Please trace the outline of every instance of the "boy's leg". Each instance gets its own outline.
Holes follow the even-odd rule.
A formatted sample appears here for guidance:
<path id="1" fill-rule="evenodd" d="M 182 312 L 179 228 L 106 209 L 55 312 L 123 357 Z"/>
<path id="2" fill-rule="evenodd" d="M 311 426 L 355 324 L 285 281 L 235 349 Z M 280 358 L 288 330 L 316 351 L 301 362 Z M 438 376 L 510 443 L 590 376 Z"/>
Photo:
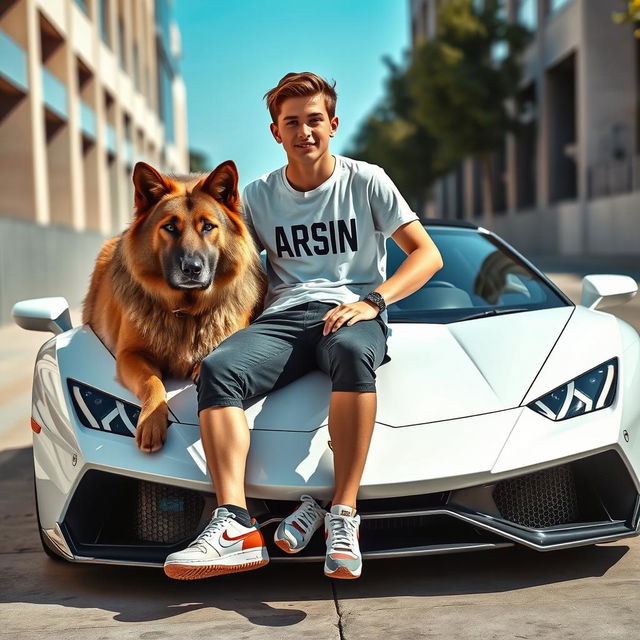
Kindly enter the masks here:
<path id="1" fill-rule="evenodd" d="M 334 391 L 331 395 L 329 414 L 329 430 L 332 443 L 334 462 L 335 485 L 332 503 L 349 506 L 355 510 L 357 496 L 374 428 L 377 404 L 377 396 L 375 392 L 348 392 Z"/>
<path id="2" fill-rule="evenodd" d="M 314 367 L 313 354 L 305 341 L 299 340 L 303 333 L 305 310 L 297 307 L 280 314 L 266 317 L 229 337 L 202 362 L 198 383 L 199 414 L 202 442 L 217 498 L 218 504 L 231 504 L 246 508 L 244 485 L 246 462 L 249 449 L 250 435 L 243 409 L 243 401 L 281 387 L 300 377 Z"/>
<path id="3" fill-rule="evenodd" d="M 334 457 L 335 486 L 331 512 L 325 516 L 325 530 L 327 545 L 324 569 L 325 575 L 336 578 L 357 578 L 361 575 L 362 561 L 358 539 L 358 532 L 360 520 L 355 511 L 357 495 L 368 454 L 376 416 L 375 370 L 382 362 L 386 353 L 386 327 L 379 318 L 342 327 L 319 341 L 316 351 L 319 366 L 329 374 L 332 380 L 332 391 L 329 415 L 329 429 Z"/>
<path id="4" fill-rule="evenodd" d="M 201 432 L 205 453 L 219 504 L 209 524 L 187 548 L 169 555 L 164 564 L 165 573 L 175 579 L 195 579 L 254 569 L 265 565 L 269 560 L 262 535 L 257 527 L 247 518 L 244 488 L 244 473 L 249 445 L 249 431 L 243 411 L 243 400 L 286 384 L 305 373 L 314 366 L 313 352 L 305 342 L 298 339 L 304 324 L 304 315 L 293 310 L 282 316 L 261 320 L 231 336 L 202 362 L 198 382 L 198 392 Z"/>
<path id="5" fill-rule="evenodd" d="M 214 485 L 218 504 L 232 504 L 246 509 L 246 500 L 244 490 L 244 484 L 246 463 L 250 442 L 249 428 L 242 408 L 231 406 L 224 407 L 213 407 L 200 412 L 200 428 L 203 447 L 210 475 Z"/>
<path id="6" fill-rule="evenodd" d="M 329 428 L 334 456 L 335 484 L 333 503 L 355 507 L 357 494 L 368 452 L 375 421 L 377 402 L 374 371 L 382 362 L 386 353 L 386 327 L 379 318 L 360 322 L 350 326 L 344 325 L 334 333 L 322 337 L 317 345 L 316 354 L 319 366 L 332 378 L 332 391 L 329 414 Z"/>

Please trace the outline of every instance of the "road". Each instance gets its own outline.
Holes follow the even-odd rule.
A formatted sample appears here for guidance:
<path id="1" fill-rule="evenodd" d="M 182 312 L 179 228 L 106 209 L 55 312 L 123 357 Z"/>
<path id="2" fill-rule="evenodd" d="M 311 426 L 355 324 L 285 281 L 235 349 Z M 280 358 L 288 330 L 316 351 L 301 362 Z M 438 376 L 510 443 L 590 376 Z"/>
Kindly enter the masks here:
<path id="1" fill-rule="evenodd" d="M 173 638 L 310 638 L 327 639 L 428 638 L 454 640 L 518 638 L 599 640 L 640 638 L 636 614 L 640 608 L 640 541 L 636 538 L 618 543 L 543 554 L 520 548 L 489 552 L 367 562 L 360 581 L 331 581 L 323 576 L 321 565 L 272 565 L 255 572 L 191 583 L 171 582 L 159 570 L 77 565 L 54 562 L 42 553 L 36 527 L 32 489 L 31 433 L 28 427 L 31 376 L 35 352 L 46 336 L 9 327 L 0 329 L 0 599 L 0 638 L 39 639 L 63 632 L 65 639 L 117 639 L 163 640 Z M 572 273 L 548 274 L 575 301 L 579 301 L 580 277 Z M 611 310 L 640 331 L 640 296 L 625 305 Z"/>

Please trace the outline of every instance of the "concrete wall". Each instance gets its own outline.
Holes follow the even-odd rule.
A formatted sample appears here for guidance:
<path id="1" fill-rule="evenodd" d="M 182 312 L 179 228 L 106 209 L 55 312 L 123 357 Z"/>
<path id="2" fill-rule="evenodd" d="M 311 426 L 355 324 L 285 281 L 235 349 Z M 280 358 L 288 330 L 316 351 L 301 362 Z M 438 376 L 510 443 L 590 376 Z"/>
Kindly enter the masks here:
<path id="1" fill-rule="evenodd" d="M 549 209 L 538 210 L 530 209 L 511 215 L 494 215 L 493 220 L 492 230 L 506 240 L 524 254 L 557 254 L 559 249 L 559 239 L 558 235 L 559 219 L 555 210 Z M 482 220 L 476 219 L 475 221 L 482 225 Z"/>
<path id="2" fill-rule="evenodd" d="M 634 192 L 590 201 L 587 210 L 586 249 L 585 253 L 592 255 L 605 254 L 638 254 L 638 268 L 640 268 L 640 192 Z"/>
<path id="3" fill-rule="evenodd" d="M 29 222 L 7 218 L 0 218 L 0 325 L 11 322 L 11 310 L 14 303 L 23 299 L 50 296 L 64 296 L 72 306 L 79 306 L 88 289 L 89 279 L 99 250 L 106 237 L 96 232 L 78 232 L 66 227 L 44 226 Z"/>
<path id="4" fill-rule="evenodd" d="M 566 256 L 586 255 L 593 256 L 638 255 L 638 269 L 640 265 L 640 191 L 588 201 L 583 209 L 577 201 L 567 201 L 545 208 L 520 211 L 506 215 L 496 215 L 493 219 L 493 230 L 524 253 Z M 482 219 L 474 220 L 482 225 Z"/>

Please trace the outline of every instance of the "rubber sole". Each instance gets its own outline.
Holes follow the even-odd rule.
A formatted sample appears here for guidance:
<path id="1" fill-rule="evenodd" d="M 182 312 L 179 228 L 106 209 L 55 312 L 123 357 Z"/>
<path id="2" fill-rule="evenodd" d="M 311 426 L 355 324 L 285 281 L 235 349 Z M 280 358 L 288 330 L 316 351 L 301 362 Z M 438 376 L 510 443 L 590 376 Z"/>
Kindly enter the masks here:
<path id="1" fill-rule="evenodd" d="M 248 571 L 260 568 L 268 564 L 269 560 L 267 559 L 235 565 L 205 565 L 197 566 L 181 564 L 169 564 L 164 567 L 164 571 L 167 576 L 173 579 L 182 580 L 192 580 L 208 578 L 223 575 Z"/>
<path id="2" fill-rule="evenodd" d="M 339 567 L 335 572 L 329 573 L 325 571 L 324 575 L 331 578 L 344 579 L 356 579 L 360 577 L 360 574 L 354 574 L 349 571 L 346 567 Z"/>
<path id="3" fill-rule="evenodd" d="M 274 538 L 274 544 L 283 551 L 288 554 L 294 554 L 298 553 L 303 549 L 292 549 L 288 540 L 282 540 Z"/>

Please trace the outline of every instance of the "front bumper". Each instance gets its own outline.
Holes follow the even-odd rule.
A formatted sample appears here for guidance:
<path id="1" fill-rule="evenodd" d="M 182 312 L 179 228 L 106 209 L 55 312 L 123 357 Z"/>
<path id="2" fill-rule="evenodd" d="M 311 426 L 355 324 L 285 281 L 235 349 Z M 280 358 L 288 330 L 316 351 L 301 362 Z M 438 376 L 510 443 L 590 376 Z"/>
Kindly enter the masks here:
<path id="1" fill-rule="evenodd" d="M 541 552 L 614 540 L 638 534 L 640 497 L 623 461 L 617 452 L 611 450 L 539 471 L 465 489 L 387 499 L 366 499 L 359 501 L 361 551 L 366 559 L 494 549 L 519 543 Z M 89 469 L 80 482 L 63 519 L 58 526 L 44 534 L 51 537 L 51 547 L 72 561 L 160 567 L 168 554 L 183 547 L 194 538 L 207 521 L 215 502 L 212 494 Z M 317 535 L 302 553 L 291 556 L 284 554 L 271 543 L 273 531 L 280 519 L 292 511 L 296 503 L 288 501 L 251 499 L 249 507 L 260 523 L 273 560 L 290 561 L 324 560 L 323 536 Z"/>

